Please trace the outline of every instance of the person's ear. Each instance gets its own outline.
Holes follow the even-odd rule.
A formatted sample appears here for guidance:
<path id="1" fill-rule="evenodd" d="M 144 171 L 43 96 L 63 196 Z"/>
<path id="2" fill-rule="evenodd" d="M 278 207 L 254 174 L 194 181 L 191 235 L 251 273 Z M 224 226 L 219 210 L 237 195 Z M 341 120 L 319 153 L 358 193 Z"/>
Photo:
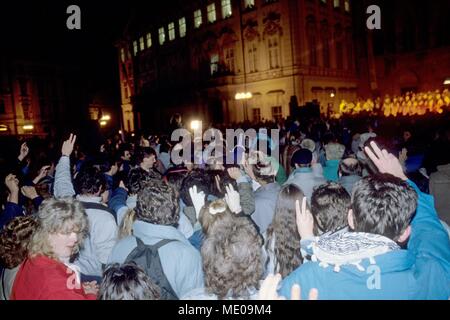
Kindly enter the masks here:
<path id="1" fill-rule="evenodd" d="M 353 210 L 351 209 L 349 209 L 347 218 L 349 227 L 350 227 L 350 229 L 354 230 L 355 228 L 354 219 Z"/>
<path id="2" fill-rule="evenodd" d="M 405 243 L 407 241 L 411 234 L 411 226 L 408 226 L 399 237 L 398 240 L 399 243 Z"/>

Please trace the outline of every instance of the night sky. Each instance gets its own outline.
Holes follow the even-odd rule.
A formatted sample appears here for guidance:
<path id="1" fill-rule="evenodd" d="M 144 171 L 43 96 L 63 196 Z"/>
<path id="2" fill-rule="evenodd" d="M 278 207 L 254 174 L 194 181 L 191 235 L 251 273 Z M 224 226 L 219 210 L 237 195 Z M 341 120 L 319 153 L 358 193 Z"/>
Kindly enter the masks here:
<path id="1" fill-rule="evenodd" d="M 20 0 L 18 1 L 0 1 L 0 27 L 1 51 L 13 57 L 22 57 L 26 59 L 46 61 L 74 66 L 80 69 L 86 82 L 88 92 L 92 94 L 99 91 L 107 91 L 115 105 L 120 104 L 120 96 L 116 50 L 113 42 L 118 39 L 126 24 L 129 16 L 130 6 L 125 3 L 116 3 L 109 1 L 67 1 L 63 0 L 53 1 Z M 66 21 L 69 16 L 66 12 L 67 7 L 72 4 L 79 5 L 81 10 L 81 30 L 67 30 Z"/>

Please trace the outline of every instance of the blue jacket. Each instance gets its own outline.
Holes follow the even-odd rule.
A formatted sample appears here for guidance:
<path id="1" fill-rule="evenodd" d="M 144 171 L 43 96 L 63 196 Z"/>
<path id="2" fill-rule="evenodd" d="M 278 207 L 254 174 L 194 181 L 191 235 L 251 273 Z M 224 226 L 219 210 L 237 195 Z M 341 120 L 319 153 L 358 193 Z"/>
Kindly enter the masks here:
<path id="1" fill-rule="evenodd" d="M 326 180 L 329 181 L 337 182 L 339 178 L 338 175 L 338 171 L 340 160 L 327 160 L 325 165 L 323 168 L 323 175 Z"/>
<path id="2" fill-rule="evenodd" d="M 202 263 L 200 254 L 176 228 L 169 226 L 152 224 L 137 220 L 133 225 L 133 234 L 138 237 L 146 244 L 152 245 L 164 239 L 171 239 L 178 240 L 169 243 L 159 249 L 158 252 L 160 256 L 162 267 L 168 281 L 179 298 L 196 288 L 203 287 L 203 278 Z M 109 259 L 109 263 L 123 263 L 131 252 L 137 245 L 136 239 L 133 235 L 119 241 L 113 249 Z"/>
<path id="3" fill-rule="evenodd" d="M 409 180 L 409 184 L 418 192 L 418 204 L 416 215 L 411 224 L 412 230 L 407 250 L 396 250 L 375 257 L 376 265 L 371 265 L 367 258 L 361 264 L 366 271 L 360 271 L 353 265 L 342 265 L 340 272 L 334 272 L 333 267 L 322 268 L 318 262 L 308 262 L 301 266 L 284 279 L 279 293 L 284 296 L 290 298 L 290 291 L 293 284 L 297 283 L 301 286 L 302 298 L 306 300 L 309 290 L 316 287 L 319 292 L 319 299 L 330 300 L 385 299 L 389 300 L 424 299 L 450 299 L 450 241 L 437 216 L 432 197 L 419 191 L 416 185 Z M 377 281 L 377 272 L 379 276 Z"/>

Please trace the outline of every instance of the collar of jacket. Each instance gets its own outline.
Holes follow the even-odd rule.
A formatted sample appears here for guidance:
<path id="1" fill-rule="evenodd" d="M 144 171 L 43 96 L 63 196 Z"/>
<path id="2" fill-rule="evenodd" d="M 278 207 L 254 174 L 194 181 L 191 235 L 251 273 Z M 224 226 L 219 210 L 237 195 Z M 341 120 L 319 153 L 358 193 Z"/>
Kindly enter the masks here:
<path id="1" fill-rule="evenodd" d="M 102 202 L 102 198 L 100 197 L 93 196 L 77 195 L 76 198 L 78 200 L 84 202 L 100 203 Z"/>
<path id="2" fill-rule="evenodd" d="M 293 171 L 292 175 L 294 175 L 298 173 L 311 173 L 313 172 L 311 167 L 304 167 L 300 168 L 297 168 L 297 169 Z"/>
<path id="3" fill-rule="evenodd" d="M 152 224 L 144 221 L 136 220 L 133 224 L 133 234 L 138 237 L 142 239 L 143 242 L 149 244 L 153 244 L 161 240 L 166 239 L 178 240 L 186 244 L 190 244 L 183 234 L 173 226 L 161 225 Z"/>

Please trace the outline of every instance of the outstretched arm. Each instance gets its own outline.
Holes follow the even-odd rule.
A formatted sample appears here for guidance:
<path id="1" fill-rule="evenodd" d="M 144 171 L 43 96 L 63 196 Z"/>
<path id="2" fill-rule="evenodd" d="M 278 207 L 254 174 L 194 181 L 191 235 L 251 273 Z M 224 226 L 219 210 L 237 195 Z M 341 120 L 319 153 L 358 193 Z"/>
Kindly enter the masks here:
<path id="1" fill-rule="evenodd" d="M 62 155 L 56 167 L 55 178 L 54 191 L 54 195 L 56 198 L 67 197 L 71 197 L 75 195 L 75 191 L 73 186 L 70 169 L 70 156 L 73 150 L 74 145 L 76 140 L 76 135 L 71 134 L 68 140 L 64 141 L 61 151 Z"/>

